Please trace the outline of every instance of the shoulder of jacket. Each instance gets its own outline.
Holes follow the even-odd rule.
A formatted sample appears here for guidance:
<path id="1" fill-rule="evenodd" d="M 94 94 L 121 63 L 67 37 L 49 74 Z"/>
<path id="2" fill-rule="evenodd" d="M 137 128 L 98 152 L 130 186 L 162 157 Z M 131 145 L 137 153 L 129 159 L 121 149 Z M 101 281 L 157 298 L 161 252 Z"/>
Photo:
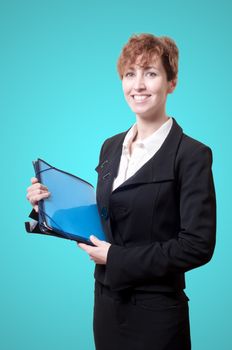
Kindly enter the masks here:
<path id="1" fill-rule="evenodd" d="M 191 137 L 183 133 L 181 141 L 176 155 L 174 168 L 175 170 L 175 174 L 178 180 L 184 174 L 188 174 L 187 176 L 197 172 L 202 173 L 202 169 L 210 169 L 212 165 L 213 159 L 212 151 L 210 147 L 202 142 Z"/>
<path id="2" fill-rule="evenodd" d="M 211 148 L 207 145 L 200 141 L 195 139 L 184 133 L 183 133 L 181 141 L 179 147 L 178 152 L 179 156 L 181 155 L 185 156 L 189 156 L 195 153 L 196 152 L 207 151 L 211 152 Z"/>
<path id="3" fill-rule="evenodd" d="M 175 171 L 180 171 L 178 170 L 182 169 L 187 166 L 188 167 L 196 166 L 196 164 L 200 165 L 201 164 L 208 164 L 211 166 L 213 159 L 212 152 L 211 148 L 207 145 L 183 133 L 182 136 L 176 156 L 175 161 Z"/>

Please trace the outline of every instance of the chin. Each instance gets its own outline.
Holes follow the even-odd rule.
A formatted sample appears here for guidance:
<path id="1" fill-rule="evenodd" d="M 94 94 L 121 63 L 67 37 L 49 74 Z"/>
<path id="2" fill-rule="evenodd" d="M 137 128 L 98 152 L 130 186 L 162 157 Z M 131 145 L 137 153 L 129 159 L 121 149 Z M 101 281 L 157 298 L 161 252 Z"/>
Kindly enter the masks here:
<path id="1" fill-rule="evenodd" d="M 154 114 L 147 113 L 135 112 L 136 116 L 141 119 L 147 120 L 154 119 Z"/>

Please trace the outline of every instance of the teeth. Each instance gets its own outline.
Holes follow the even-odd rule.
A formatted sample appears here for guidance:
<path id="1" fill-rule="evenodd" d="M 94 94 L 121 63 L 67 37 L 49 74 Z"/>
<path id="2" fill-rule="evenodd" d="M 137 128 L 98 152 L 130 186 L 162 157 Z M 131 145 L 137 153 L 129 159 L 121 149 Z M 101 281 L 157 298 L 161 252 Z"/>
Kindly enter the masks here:
<path id="1" fill-rule="evenodd" d="M 148 95 L 134 95 L 134 99 L 138 101 L 142 101 L 149 97 Z"/>

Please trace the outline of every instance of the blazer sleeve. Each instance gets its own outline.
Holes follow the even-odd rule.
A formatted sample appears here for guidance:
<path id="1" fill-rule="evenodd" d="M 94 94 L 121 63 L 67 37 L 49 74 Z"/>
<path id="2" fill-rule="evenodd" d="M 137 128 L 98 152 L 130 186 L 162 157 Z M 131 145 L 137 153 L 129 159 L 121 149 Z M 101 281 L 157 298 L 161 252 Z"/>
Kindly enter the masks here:
<path id="1" fill-rule="evenodd" d="M 125 247 L 112 244 L 109 248 L 106 265 L 106 276 L 112 289 L 119 290 L 128 287 L 145 280 L 149 281 L 156 277 L 161 277 L 169 273 L 182 273 L 207 263 L 212 257 L 215 245 L 216 229 L 216 204 L 214 184 L 211 167 L 212 165 L 212 153 L 209 147 L 203 145 L 195 149 L 193 153 L 184 156 L 179 161 L 178 180 L 179 184 L 180 226 L 180 230 L 177 237 L 164 242 L 157 242 L 141 246 L 129 247 Z"/>

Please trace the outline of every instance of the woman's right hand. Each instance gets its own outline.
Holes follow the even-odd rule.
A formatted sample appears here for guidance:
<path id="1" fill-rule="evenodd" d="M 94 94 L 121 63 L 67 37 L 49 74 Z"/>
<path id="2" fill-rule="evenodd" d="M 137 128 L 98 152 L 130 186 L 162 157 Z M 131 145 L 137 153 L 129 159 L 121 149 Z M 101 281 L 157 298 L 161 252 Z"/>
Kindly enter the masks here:
<path id="1" fill-rule="evenodd" d="M 49 192 L 47 187 L 40 183 L 39 182 L 37 178 L 33 177 L 32 176 L 31 181 L 32 185 L 27 188 L 27 193 L 26 197 L 33 207 L 36 212 L 38 212 L 38 202 L 42 199 L 48 198 L 49 197 L 51 193 Z"/>

